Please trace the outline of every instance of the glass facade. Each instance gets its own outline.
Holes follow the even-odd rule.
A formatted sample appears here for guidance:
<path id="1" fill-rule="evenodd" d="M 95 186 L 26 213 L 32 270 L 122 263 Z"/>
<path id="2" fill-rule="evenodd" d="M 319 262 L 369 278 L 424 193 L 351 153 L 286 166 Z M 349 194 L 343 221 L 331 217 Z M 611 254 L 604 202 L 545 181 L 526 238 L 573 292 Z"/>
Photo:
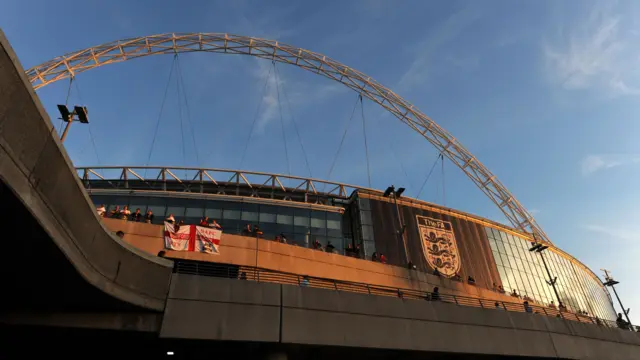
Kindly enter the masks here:
<path id="1" fill-rule="evenodd" d="M 361 249 L 364 249 L 364 258 L 371 258 L 371 255 L 376 251 L 372 216 L 370 199 L 358 197 L 358 208 L 359 228 L 361 243 Z"/>
<path id="2" fill-rule="evenodd" d="M 485 227 L 486 232 L 505 292 L 511 293 L 514 289 L 521 296 L 527 296 L 542 305 L 549 305 L 552 301 L 557 305 L 558 301 L 551 286 L 546 282 L 549 278 L 544 266 L 541 256 L 544 257 L 552 277 L 557 277 L 556 289 L 561 300 L 572 312 L 586 311 L 590 315 L 610 320 L 615 320 L 616 316 L 608 293 L 601 284 L 599 280 L 595 279 L 588 271 L 561 255 L 550 249 L 540 253 L 529 251 L 530 242 L 526 239 L 493 228 Z"/>
<path id="3" fill-rule="evenodd" d="M 343 236 L 343 214 L 336 212 L 315 210 L 311 207 L 294 207 L 269 204 L 261 204 L 238 201 L 205 200 L 201 199 L 170 197 L 154 197 L 133 195 L 129 196 L 107 195 L 90 195 L 95 205 L 104 204 L 109 212 L 117 206 L 121 207 L 128 205 L 132 212 L 139 208 L 144 215 L 149 208 L 154 213 L 154 224 L 162 224 L 165 218 L 172 213 L 177 221 L 183 220 L 188 224 L 197 224 L 204 216 L 208 216 L 210 220 L 214 219 L 220 223 L 225 233 L 239 234 L 247 224 L 258 225 L 263 232 L 265 239 L 274 239 L 276 235 L 283 233 L 287 238 L 289 244 L 308 247 L 317 239 L 325 247 L 330 240 L 338 253 L 344 253 L 344 247 L 352 240 Z"/>

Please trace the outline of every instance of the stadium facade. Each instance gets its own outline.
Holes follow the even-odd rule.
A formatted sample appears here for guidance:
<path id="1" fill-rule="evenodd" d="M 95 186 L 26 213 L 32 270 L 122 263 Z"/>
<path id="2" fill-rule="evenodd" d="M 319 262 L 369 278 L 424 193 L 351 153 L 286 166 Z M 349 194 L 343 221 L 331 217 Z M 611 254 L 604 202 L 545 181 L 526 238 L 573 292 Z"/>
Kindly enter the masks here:
<path id="1" fill-rule="evenodd" d="M 595 274 L 578 260 L 550 243 L 548 250 L 541 253 L 529 250 L 534 239 L 531 235 L 481 217 L 411 198 L 386 194 L 382 191 L 311 179 L 289 178 L 281 175 L 222 170 L 231 175 L 229 181 L 217 181 L 210 175 L 219 170 L 156 168 L 157 177 L 146 178 L 137 174 L 150 169 L 120 168 L 116 170 L 120 176 L 109 177 L 97 175 L 105 169 L 79 168 L 78 173 L 96 206 L 104 204 L 109 212 L 117 206 L 154 212 L 154 224 L 161 224 L 170 214 L 188 224 L 196 224 L 205 216 L 218 221 L 223 227 L 225 234 L 240 234 L 247 225 L 258 225 L 262 231 L 264 239 L 273 239 L 282 234 L 291 246 L 310 247 L 317 241 L 324 247 L 330 242 L 338 254 L 345 255 L 345 248 L 358 248 L 358 257 L 368 260 L 375 254 L 384 254 L 389 265 L 407 268 L 415 266 L 417 271 L 431 273 L 437 269 L 441 276 L 465 282 L 471 276 L 475 281 L 475 286 L 508 294 L 515 292 L 521 297 L 541 306 L 558 305 L 558 298 L 572 312 L 614 321 L 616 316 L 609 293 Z M 557 277 L 557 297 L 548 281 L 550 276 Z M 256 180 L 256 176 L 263 176 L 268 181 Z M 543 256 L 550 273 L 546 273 Z M 317 188 L 333 189 L 324 192 Z M 183 170 L 185 177 L 177 176 Z M 217 262 L 213 255 L 209 261 Z"/>

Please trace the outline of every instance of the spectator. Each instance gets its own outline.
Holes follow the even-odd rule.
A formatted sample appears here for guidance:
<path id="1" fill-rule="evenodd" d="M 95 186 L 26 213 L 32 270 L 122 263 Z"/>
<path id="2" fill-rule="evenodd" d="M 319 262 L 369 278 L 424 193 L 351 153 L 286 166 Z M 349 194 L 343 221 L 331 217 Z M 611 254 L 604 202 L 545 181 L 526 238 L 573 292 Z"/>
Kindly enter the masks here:
<path id="1" fill-rule="evenodd" d="M 382 264 L 386 264 L 387 262 L 387 260 L 384 254 L 381 253 L 380 256 L 380 261 Z"/>
<path id="2" fill-rule="evenodd" d="M 403 292 L 399 289 L 397 289 L 397 294 L 398 298 L 403 299 Z"/>
<path id="3" fill-rule="evenodd" d="M 378 262 L 378 256 L 377 252 L 374 252 L 372 255 L 371 260 L 374 262 Z"/>
<path id="4" fill-rule="evenodd" d="M 123 220 L 128 220 L 131 213 L 127 205 L 126 204 L 122 210 L 121 210 L 120 214 L 120 218 Z"/>
<path id="5" fill-rule="evenodd" d="M 452 278 L 452 280 L 459 281 L 460 281 L 461 283 L 462 279 L 461 275 L 456 273 Z"/>
<path id="6" fill-rule="evenodd" d="M 518 298 L 520 297 L 517 292 L 516 289 L 513 289 L 511 294 L 509 294 L 513 297 Z"/>
<path id="7" fill-rule="evenodd" d="M 566 306 L 561 302 L 559 302 L 558 308 L 560 312 L 566 312 L 567 310 Z"/>
<path id="8" fill-rule="evenodd" d="M 528 301 L 524 301 L 523 305 L 525 312 L 530 313 L 534 312 L 533 311 L 531 307 L 530 306 Z"/>
<path id="9" fill-rule="evenodd" d="M 409 261 L 407 265 L 408 269 L 411 270 L 415 270 L 416 268 L 416 266 L 411 262 L 413 261 Z"/>
<path id="10" fill-rule="evenodd" d="M 222 230 L 222 226 L 214 219 L 210 225 L 210 227 L 220 230 Z"/>
<path id="11" fill-rule="evenodd" d="M 498 291 L 498 288 L 495 282 L 493 282 L 492 288 L 494 291 Z"/>
<path id="12" fill-rule="evenodd" d="M 616 325 L 621 329 L 625 330 L 629 330 L 629 322 L 625 321 L 622 317 L 622 313 L 618 313 L 618 315 L 616 321 Z"/>
<path id="13" fill-rule="evenodd" d="M 502 308 L 499 302 L 495 302 L 495 309 L 500 310 L 504 310 L 503 307 Z"/>
<path id="14" fill-rule="evenodd" d="M 152 210 L 148 209 L 146 214 L 145 217 L 145 223 L 151 224 L 153 220 L 154 216 Z"/>
<path id="15" fill-rule="evenodd" d="M 334 253 L 335 249 L 334 245 L 330 242 L 332 241 L 328 241 L 325 250 L 326 248 L 326 252 L 330 253 Z"/>
<path id="16" fill-rule="evenodd" d="M 287 244 L 287 239 L 284 233 L 280 233 L 279 238 L 280 236 L 280 242 L 286 244 Z"/>
<path id="17" fill-rule="evenodd" d="M 597 317 L 595 319 L 596 323 L 598 326 L 602 326 L 603 324 L 601 320 Z"/>
<path id="18" fill-rule="evenodd" d="M 140 221 L 142 216 L 140 208 L 137 208 L 135 212 L 131 216 L 131 221 L 139 222 Z"/>
<path id="19" fill-rule="evenodd" d="M 169 214 L 169 216 L 164 220 L 167 222 L 171 224 L 174 224 L 175 223 L 175 219 L 173 215 L 174 214 Z"/>
<path id="20" fill-rule="evenodd" d="M 158 252 L 157 256 L 160 257 L 165 257 L 166 253 L 166 251 L 162 250 Z"/>
<path id="21" fill-rule="evenodd" d="M 123 231 L 117 231 L 116 234 L 119 238 L 123 239 L 125 234 L 124 233 Z"/>
<path id="22" fill-rule="evenodd" d="M 468 284 L 473 285 L 477 284 L 476 283 L 475 279 L 470 275 L 468 277 Z"/>
<path id="23" fill-rule="evenodd" d="M 432 291 L 431 298 L 432 301 L 439 301 L 440 299 L 439 289 L 438 287 L 434 287 Z"/>
<path id="24" fill-rule="evenodd" d="M 101 205 L 97 207 L 96 211 L 97 211 L 98 216 L 103 217 L 105 216 L 106 210 L 105 206 L 106 205 L 102 204 Z"/>
<path id="25" fill-rule="evenodd" d="M 504 294 L 505 292 L 504 287 L 501 285 L 499 285 L 498 288 L 498 292 Z"/>
<path id="26" fill-rule="evenodd" d="M 309 285 L 309 280 L 308 276 L 304 275 L 302 280 L 300 284 L 300 286 L 304 287 L 308 287 Z"/>
<path id="27" fill-rule="evenodd" d="M 434 268 L 433 272 L 432 274 L 439 277 L 441 276 L 441 274 L 437 268 Z"/>
<path id="28" fill-rule="evenodd" d="M 117 218 L 119 216 L 120 212 L 120 208 L 117 204 L 115 208 L 115 209 L 110 212 L 109 217 L 113 218 Z"/>
<path id="29" fill-rule="evenodd" d="M 253 235 L 253 231 L 251 225 L 249 224 L 248 223 L 244 229 L 243 228 L 242 235 L 247 236 L 251 236 Z"/>
<path id="30" fill-rule="evenodd" d="M 254 235 L 257 237 L 261 237 L 263 236 L 263 232 L 260 229 L 258 225 L 254 225 L 253 230 Z"/>
<path id="31" fill-rule="evenodd" d="M 205 216 L 205 217 L 201 219 L 199 225 L 202 226 L 209 226 L 209 220 L 208 216 Z"/>
<path id="32" fill-rule="evenodd" d="M 549 305 L 550 308 L 555 309 L 556 309 L 556 305 L 555 305 L 554 301 L 551 301 Z"/>
<path id="33" fill-rule="evenodd" d="M 240 280 L 247 280 L 247 276 L 246 272 L 242 272 L 240 276 Z"/>
<path id="34" fill-rule="evenodd" d="M 360 249 L 360 245 L 358 244 L 356 244 L 356 246 L 354 250 L 355 256 L 359 258 L 361 253 Z"/>

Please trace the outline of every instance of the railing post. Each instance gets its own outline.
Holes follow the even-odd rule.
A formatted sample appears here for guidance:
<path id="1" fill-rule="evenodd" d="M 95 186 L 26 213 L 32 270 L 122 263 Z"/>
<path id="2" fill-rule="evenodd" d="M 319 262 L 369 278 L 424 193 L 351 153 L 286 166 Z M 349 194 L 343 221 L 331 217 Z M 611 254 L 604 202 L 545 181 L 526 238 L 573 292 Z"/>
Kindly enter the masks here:
<path id="1" fill-rule="evenodd" d="M 335 290 L 337 291 L 338 290 L 336 280 L 334 279 L 333 281 Z"/>
<path id="2" fill-rule="evenodd" d="M 542 307 L 543 311 L 546 316 L 548 316 L 548 314 L 545 307 Z"/>
<path id="3" fill-rule="evenodd" d="M 300 285 L 300 277 L 301 276 L 297 275 L 297 281 L 299 287 Z"/>
<path id="4" fill-rule="evenodd" d="M 482 299 L 478 299 L 479 301 L 480 307 L 483 308 L 484 308 L 483 304 L 482 303 Z"/>
<path id="5" fill-rule="evenodd" d="M 367 290 L 368 290 L 368 294 L 371 294 L 371 292 L 369 284 L 366 284 Z"/>
<path id="6" fill-rule="evenodd" d="M 458 305 L 459 305 L 458 301 L 455 295 L 453 295 L 453 298 L 457 306 Z"/>
<path id="7" fill-rule="evenodd" d="M 256 271 L 255 269 L 257 276 L 257 282 L 260 282 L 260 273 L 258 268 L 256 268 Z"/>

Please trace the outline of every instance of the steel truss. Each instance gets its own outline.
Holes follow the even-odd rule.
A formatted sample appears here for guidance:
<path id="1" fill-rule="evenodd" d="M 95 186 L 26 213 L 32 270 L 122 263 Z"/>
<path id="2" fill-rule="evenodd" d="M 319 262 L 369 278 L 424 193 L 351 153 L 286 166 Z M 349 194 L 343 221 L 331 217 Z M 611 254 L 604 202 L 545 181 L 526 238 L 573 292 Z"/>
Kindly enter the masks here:
<path id="1" fill-rule="evenodd" d="M 36 90 L 56 81 L 75 76 L 80 73 L 100 66 L 152 55 L 192 52 L 206 52 L 248 55 L 297 66 L 341 83 L 383 107 L 404 123 L 420 134 L 445 156 L 460 168 L 503 213 L 515 228 L 531 233 L 535 233 L 538 239 L 549 242 L 550 240 L 528 211 L 486 167 L 450 134 L 414 106 L 368 76 L 321 54 L 271 40 L 220 33 L 170 33 L 120 40 L 60 56 L 27 70 L 26 74 Z"/>
<path id="2" fill-rule="evenodd" d="M 180 184 L 183 191 L 192 192 L 204 192 L 204 187 L 215 187 L 218 194 L 229 195 L 240 195 L 242 189 L 249 189 L 251 197 L 264 197 L 264 193 L 274 197 L 274 193 L 285 194 L 282 200 L 292 200 L 294 194 L 305 194 L 304 202 L 308 202 L 319 197 L 327 197 L 348 198 L 352 192 L 359 189 L 380 192 L 373 189 L 342 183 L 295 176 L 249 171 L 209 168 L 171 167 L 143 166 L 135 167 L 103 166 L 101 167 L 77 167 L 76 171 L 87 187 L 94 180 L 103 181 L 113 187 L 131 188 L 130 183 L 138 183 L 137 187 L 144 189 L 144 184 L 154 189 L 158 184 L 161 190 L 167 191 L 167 184 Z M 103 175 L 105 171 L 117 174 L 117 178 L 109 175 Z M 319 186 L 327 191 L 318 190 Z M 144 176 L 147 172 L 150 176 Z M 311 195 L 313 199 L 309 199 Z"/>

